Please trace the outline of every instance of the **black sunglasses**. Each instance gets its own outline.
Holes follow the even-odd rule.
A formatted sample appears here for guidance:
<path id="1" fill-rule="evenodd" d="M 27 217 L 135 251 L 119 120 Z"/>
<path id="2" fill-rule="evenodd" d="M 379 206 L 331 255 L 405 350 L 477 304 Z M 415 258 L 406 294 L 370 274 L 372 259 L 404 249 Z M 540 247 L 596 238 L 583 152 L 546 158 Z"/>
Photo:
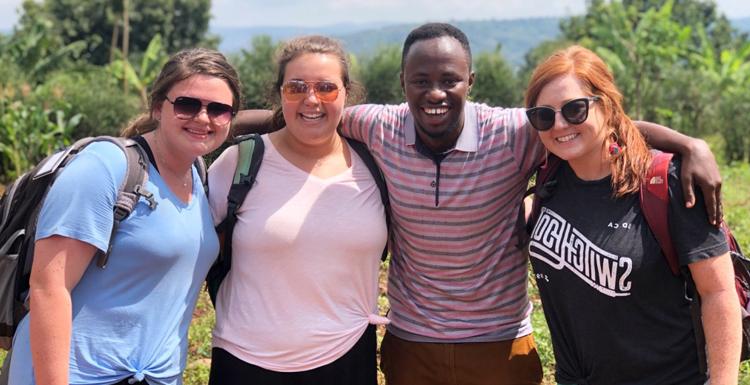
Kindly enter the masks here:
<path id="1" fill-rule="evenodd" d="M 548 107 L 534 107 L 526 110 L 526 114 L 531 125 L 538 131 L 546 131 L 552 128 L 555 122 L 556 113 L 561 112 L 562 117 L 568 122 L 575 125 L 583 123 L 587 119 L 589 110 L 589 104 L 602 99 L 598 96 L 585 97 L 572 100 L 566 103 L 558 110 Z"/>
<path id="2" fill-rule="evenodd" d="M 223 125 L 229 123 L 235 114 L 233 107 L 224 103 L 214 102 L 210 102 L 204 105 L 200 99 L 184 96 L 179 96 L 172 101 L 167 96 L 165 99 L 173 104 L 176 117 L 180 119 L 187 120 L 195 118 L 205 106 L 207 115 L 210 121 L 214 124 Z"/>

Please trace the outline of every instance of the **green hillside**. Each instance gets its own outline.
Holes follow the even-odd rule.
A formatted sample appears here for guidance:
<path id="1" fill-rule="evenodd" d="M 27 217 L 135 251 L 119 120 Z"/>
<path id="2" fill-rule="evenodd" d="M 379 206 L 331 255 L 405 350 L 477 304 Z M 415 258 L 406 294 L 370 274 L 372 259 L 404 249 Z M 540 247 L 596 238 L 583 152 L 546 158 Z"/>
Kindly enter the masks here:
<path id="1" fill-rule="evenodd" d="M 367 56 L 376 50 L 379 46 L 392 44 L 401 46 L 408 32 L 419 24 L 382 24 L 358 25 L 346 24 L 313 28 L 285 27 L 215 28 L 211 31 L 222 38 L 220 49 L 224 52 L 236 52 L 243 48 L 248 49 L 252 37 L 263 34 L 271 36 L 273 40 L 283 40 L 293 36 L 316 33 L 333 36 L 343 41 L 349 51 L 360 56 Z M 502 53 L 513 65 L 518 66 L 522 63 L 524 54 L 539 43 L 545 40 L 551 39 L 558 35 L 559 18 L 536 18 L 532 19 L 473 21 L 457 21 L 453 22 L 467 34 L 470 40 L 472 49 L 475 53 L 495 50 L 499 43 L 502 47 Z"/>
<path id="2" fill-rule="evenodd" d="M 502 53 L 512 64 L 518 66 L 522 64 L 524 54 L 531 48 L 543 41 L 555 38 L 559 33 L 559 18 L 537 18 L 535 19 L 500 20 L 474 21 L 458 21 L 454 23 L 465 32 L 469 38 L 472 50 L 476 53 L 495 50 L 498 45 L 502 45 Z M 344 41 L 348 50 L 358 55 L 366 56 L 375 50 L 379 45 L 390 44 L 401 45 L 409 31 L 420 24 L 408 24 L 383 27 L 375 30 L 368 30 L 337 36 Z"/>

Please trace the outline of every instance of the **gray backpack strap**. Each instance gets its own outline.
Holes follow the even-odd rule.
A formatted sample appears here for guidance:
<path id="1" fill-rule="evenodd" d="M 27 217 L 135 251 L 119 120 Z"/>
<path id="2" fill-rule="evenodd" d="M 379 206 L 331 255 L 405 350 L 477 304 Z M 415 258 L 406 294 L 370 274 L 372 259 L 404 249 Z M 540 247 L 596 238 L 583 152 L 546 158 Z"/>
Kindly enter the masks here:
<path id="1" fill-rule="evenodd" d="M 107 141 L 116 145 L 125 153 L 127 162 L 127 168 L 126 175 L 118 191 L 117 199 L 113 208 L 114 219 L 107 251 L 97 250 L 95 257 L 97 261 L 97 266 L 105 269 L 112 247 L 114 236 L 119 228 L 120 223 L 131 214 L 140 197 L 144 197 L 148 202 L 151 209 L 155 209 L 157 205 L 152 193 L 148 191 L 145 187 L 148 180 L 148 158 L 143 148 L 131 139 L 102 136 L 92 139 L 96 141 Z"/>
<path id="2" fill-rule="evenodd" d="M 196 167 L 197 171 L 205 192 L 208 197 L 209 190 L 207 174 L 207 166 L 203 157 L 199 156 L 194 162 L 194 166 Z"/>

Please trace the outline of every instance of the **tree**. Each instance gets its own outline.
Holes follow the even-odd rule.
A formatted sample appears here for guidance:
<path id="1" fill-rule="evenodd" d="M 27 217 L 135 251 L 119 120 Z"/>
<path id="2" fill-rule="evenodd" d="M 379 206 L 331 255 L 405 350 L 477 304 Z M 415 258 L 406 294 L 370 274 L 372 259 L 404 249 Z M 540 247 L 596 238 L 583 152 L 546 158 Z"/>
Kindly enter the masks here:
<path id="1" fill-rule="evenodd" d="M 750 155 L 750 140 L 748 136 L 749 130 L 746 123 L 750 118 L 750 42 L 746 42 L 743 46 L 737 48 L 725 49 L 716 54 L 713 50 L 714 46 L 707 44 L 702 45 L 703 50 L 691 55 L 691 60 L 696 69 L 696 73 L 711 83 L 704 91 L 706 104 L 715 106 L 714 113 L 711 123 L 724 138 L 725 157 L 728 162 L 737 161 L 746 161 Z M 709 40 L 702 30 L 698 33 L 704 40 Z"/>
<path id="2" fill-rule="evenodd" d="M 164 51 L 161 35 L 157 34 L 152 39 L 142 56 L 140 64 L 136 70 L 128 60 L 120 59 L 115 60 L 109 65 L 110 73 L 119 80 L 127 80 L 126 84 L 137 92 L 140 96 L 143 108 L 146 109 L 148 105 L 148 88 L 156 79 L 162 67 L 169 58 Z"/>
<path id="3" fill-rule="evenodd" d="M 403 102 L 403 94 L 400 82 L 401 62 L 401 51 L 399 46 L 395 45 L 389 45 L 378 48 L 373 56 L 363 60 L 361 65 L 357 66 L 357 77 L 362 83 L 366 90 L 368 103 L 387 104 L 397 104 Z"/>
<path id="4" fill-rule="evenodd" d="M 559 38 L 554 40 L 544 41 L 528 51 L 524 56 L 524 64 L 519 70 L 517 76 L 520 86 L 525 89 L 535 68 L 543 61 L 556 51 L 563 49 L 574 44 L 574 42 L 561 38 Z"/>
<path id="5" fill-rule="evenodd" d="M 475 58 L 474 63 L 475 80 L 471 91 L 472 99 L 475 101 L 497 106 L 518 106 L 521 102 L 523 95 L 523 90 L 517 78 L 512 69 L 501 53 L 501 48 L 499 45 L 494 52 L 487 52 L 481 53 Z"/>
<path id="6" fill-rule="evenodd" d="M 657 115 L 656 110 L 659 102 L 665 75 L 687 55 L 691 30 L 690 26 L 681 26 L 672 19 L 672 1 L 668 1 L 660 8 L 651 8 L 641 14 L 634 6 L 626 6 L 623 1 L 613 1 L 608 3 L 598 0 L 592 2 L 586 15 L 562 24 L 567 38 L 578 41 L 591 48 L 605 60 L 612 70 L 623 94 L 630 116 L 636 119 L 656 120 Z"/>
<path id="7" fill-rule="evenodd" d="M 715 1 L 695 0 L 672 0 L 673 4 L 672 20 L 683 26 L 691 26 L 693 30 L 692 37 L 694 46 L 703 44 L 704 37 L 700 36 L 698 30 L 702 29 L 715 51 L 719 52 L 741 45 L 745 37 L 737 33 L 726 16 L 718 11 Z M 643 13 L 653 8 L 662 8 L 668 0 L 623 0 L 624 5 L 635 7 L 639 13 Z"/>
<path id="8" fill-rule="evenodd" d="M 269 97 L 270 86 L 276 77 L 274 55 L 280 44 L 274 44 L 270 36 L 264 35 L 253 37 L 250 50 L 242 49 L 239 55 L 233 57 L 232 61 L 238 72 L 243 88 L 243 94 L 245 98 L 244 108 L 250 109 L 270 108 Z"/>
<path id="9" fill-rule="evenodd" d="M 52 23 L 48 20 L 42 19 L 30 20 L 20 28 L 16 29 L 14 34 L 0 45 L 0 57 L 3 63 L 10 63 L 14 66 L 23 70 L 23 77 L 33 85 L 43 82 L 46 76 L 53 71 L 69 67 L 75 59 L 81 55 L 85 48 L 85 44 L 79 41 L 68 43 L 63 42 L 54 32 Z"/>
<path id="10" fill-rule="evenodd" d="M 122 37 L 122 1 L 100 0 L 44 0 L 40 3 L 30 0 L 24 0 L 19 25 L 21 29 L 39 20 L 48 20 L 54 27 L 54 33 L 62 39 L 63 45 L 79 41 L 85 42 L 86 48 L 82 58 L 93 64 L 100 65 L 108 63 L 111 58 L 112 45 L 119 47 L 119 41 Z M 173 52 L 180 49 L 197 45 L 202 42 L 207 43 L 216 42 L 207 38 L 208 24 L 210 17 L 210 0 L 164 0 L 157 2 L 145 0 L 130 0 L 128 15 L 130 30 L 129 52 L 138 54 L 144 52 L 155 34 L 161 34 L 168 52 Z"/>

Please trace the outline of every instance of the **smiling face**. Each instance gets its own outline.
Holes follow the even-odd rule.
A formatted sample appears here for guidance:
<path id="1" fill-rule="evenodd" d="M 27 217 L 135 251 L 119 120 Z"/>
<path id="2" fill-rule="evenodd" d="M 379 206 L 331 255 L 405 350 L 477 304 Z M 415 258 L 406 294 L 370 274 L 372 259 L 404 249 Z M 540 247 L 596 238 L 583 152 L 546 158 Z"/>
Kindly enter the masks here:
<path id="1" fill-rule="evenodd" d="M 403 71 L 401 75 L 401 84 L 416 125 L 417 133 L 424 144 L 437 153 L 454 147 L 463 127 L 464 117 L 464 105 L 475 77 L 471 71 L 468 56 L 459 41 L 448 35 L 436 38 L 417 41 L 410 48 L 405 58 Z"/>
<path id="2" fill-rule="evenodd" d="M 308 145 L 318 145 L 330 142 L 342 118 L 346 97 L 346 90 L 343 83 L 341 62 L 335 55 L 316 53 L 305 53 L 290 61 L 286 66 L 283 83 L 295 80 L 306 82 L 311 86 L 313 82 L 323 81 L 332 83 L 339 87 L 338 95 L 333 101 L 327 102 L 321 101 L 312 89 L 308 90 L 306 97 L 299 101 L 289 101 L 282 95 L 281 99 L 283 116 L 286 123 L 286 128 L 291 137 L 298 142 Z"/>
<path id="3" fill-rule="evenodd" d="M 547 149 L 560 158 L 568 161 L 570 165 L 579 177 L 586 180 L 599 179 L 609 174 L 609 162 L 607 158 L 605 142 L 608 138 L 609 130 L 605 127 L 601 102 L 592 102 L 589 106 L 588 118 L 582 123 L 577 125 L 571 124 L 564 119 L 560 112 L 556 112 L 554 125 L 549 130 L 539 132 L 539 136 Z M 566 102 L 584 97 L 592 96 L 573 75 L 566 75 L 552 80 L 544 86 L 538 96 L 536 106 L 544 106 L 559 110 Z"/>
<path id="4" fill-rule="evenodd" d="M 214 102 L 233 106 L 233 94 L 226 81 L 217 77 L 197 74 L 178 82 L 167 92 L 167 98 L 173 101 L 180 97 L 188 97 L 201 100 L 203 104 L 200 113 L 189 119 L 177 115 L 174 110 L 175 106 L 166 99 L 157 105 L 153 112 L 153 117 L 159 121 L 160 139 L 164 142 L 165 148 L 174 156 L 192 160 L 216 149 L 224 142 L 228 134 L 231 121 L 224 124 L 215 124 L 208 117 L 206 104 Z"/>

